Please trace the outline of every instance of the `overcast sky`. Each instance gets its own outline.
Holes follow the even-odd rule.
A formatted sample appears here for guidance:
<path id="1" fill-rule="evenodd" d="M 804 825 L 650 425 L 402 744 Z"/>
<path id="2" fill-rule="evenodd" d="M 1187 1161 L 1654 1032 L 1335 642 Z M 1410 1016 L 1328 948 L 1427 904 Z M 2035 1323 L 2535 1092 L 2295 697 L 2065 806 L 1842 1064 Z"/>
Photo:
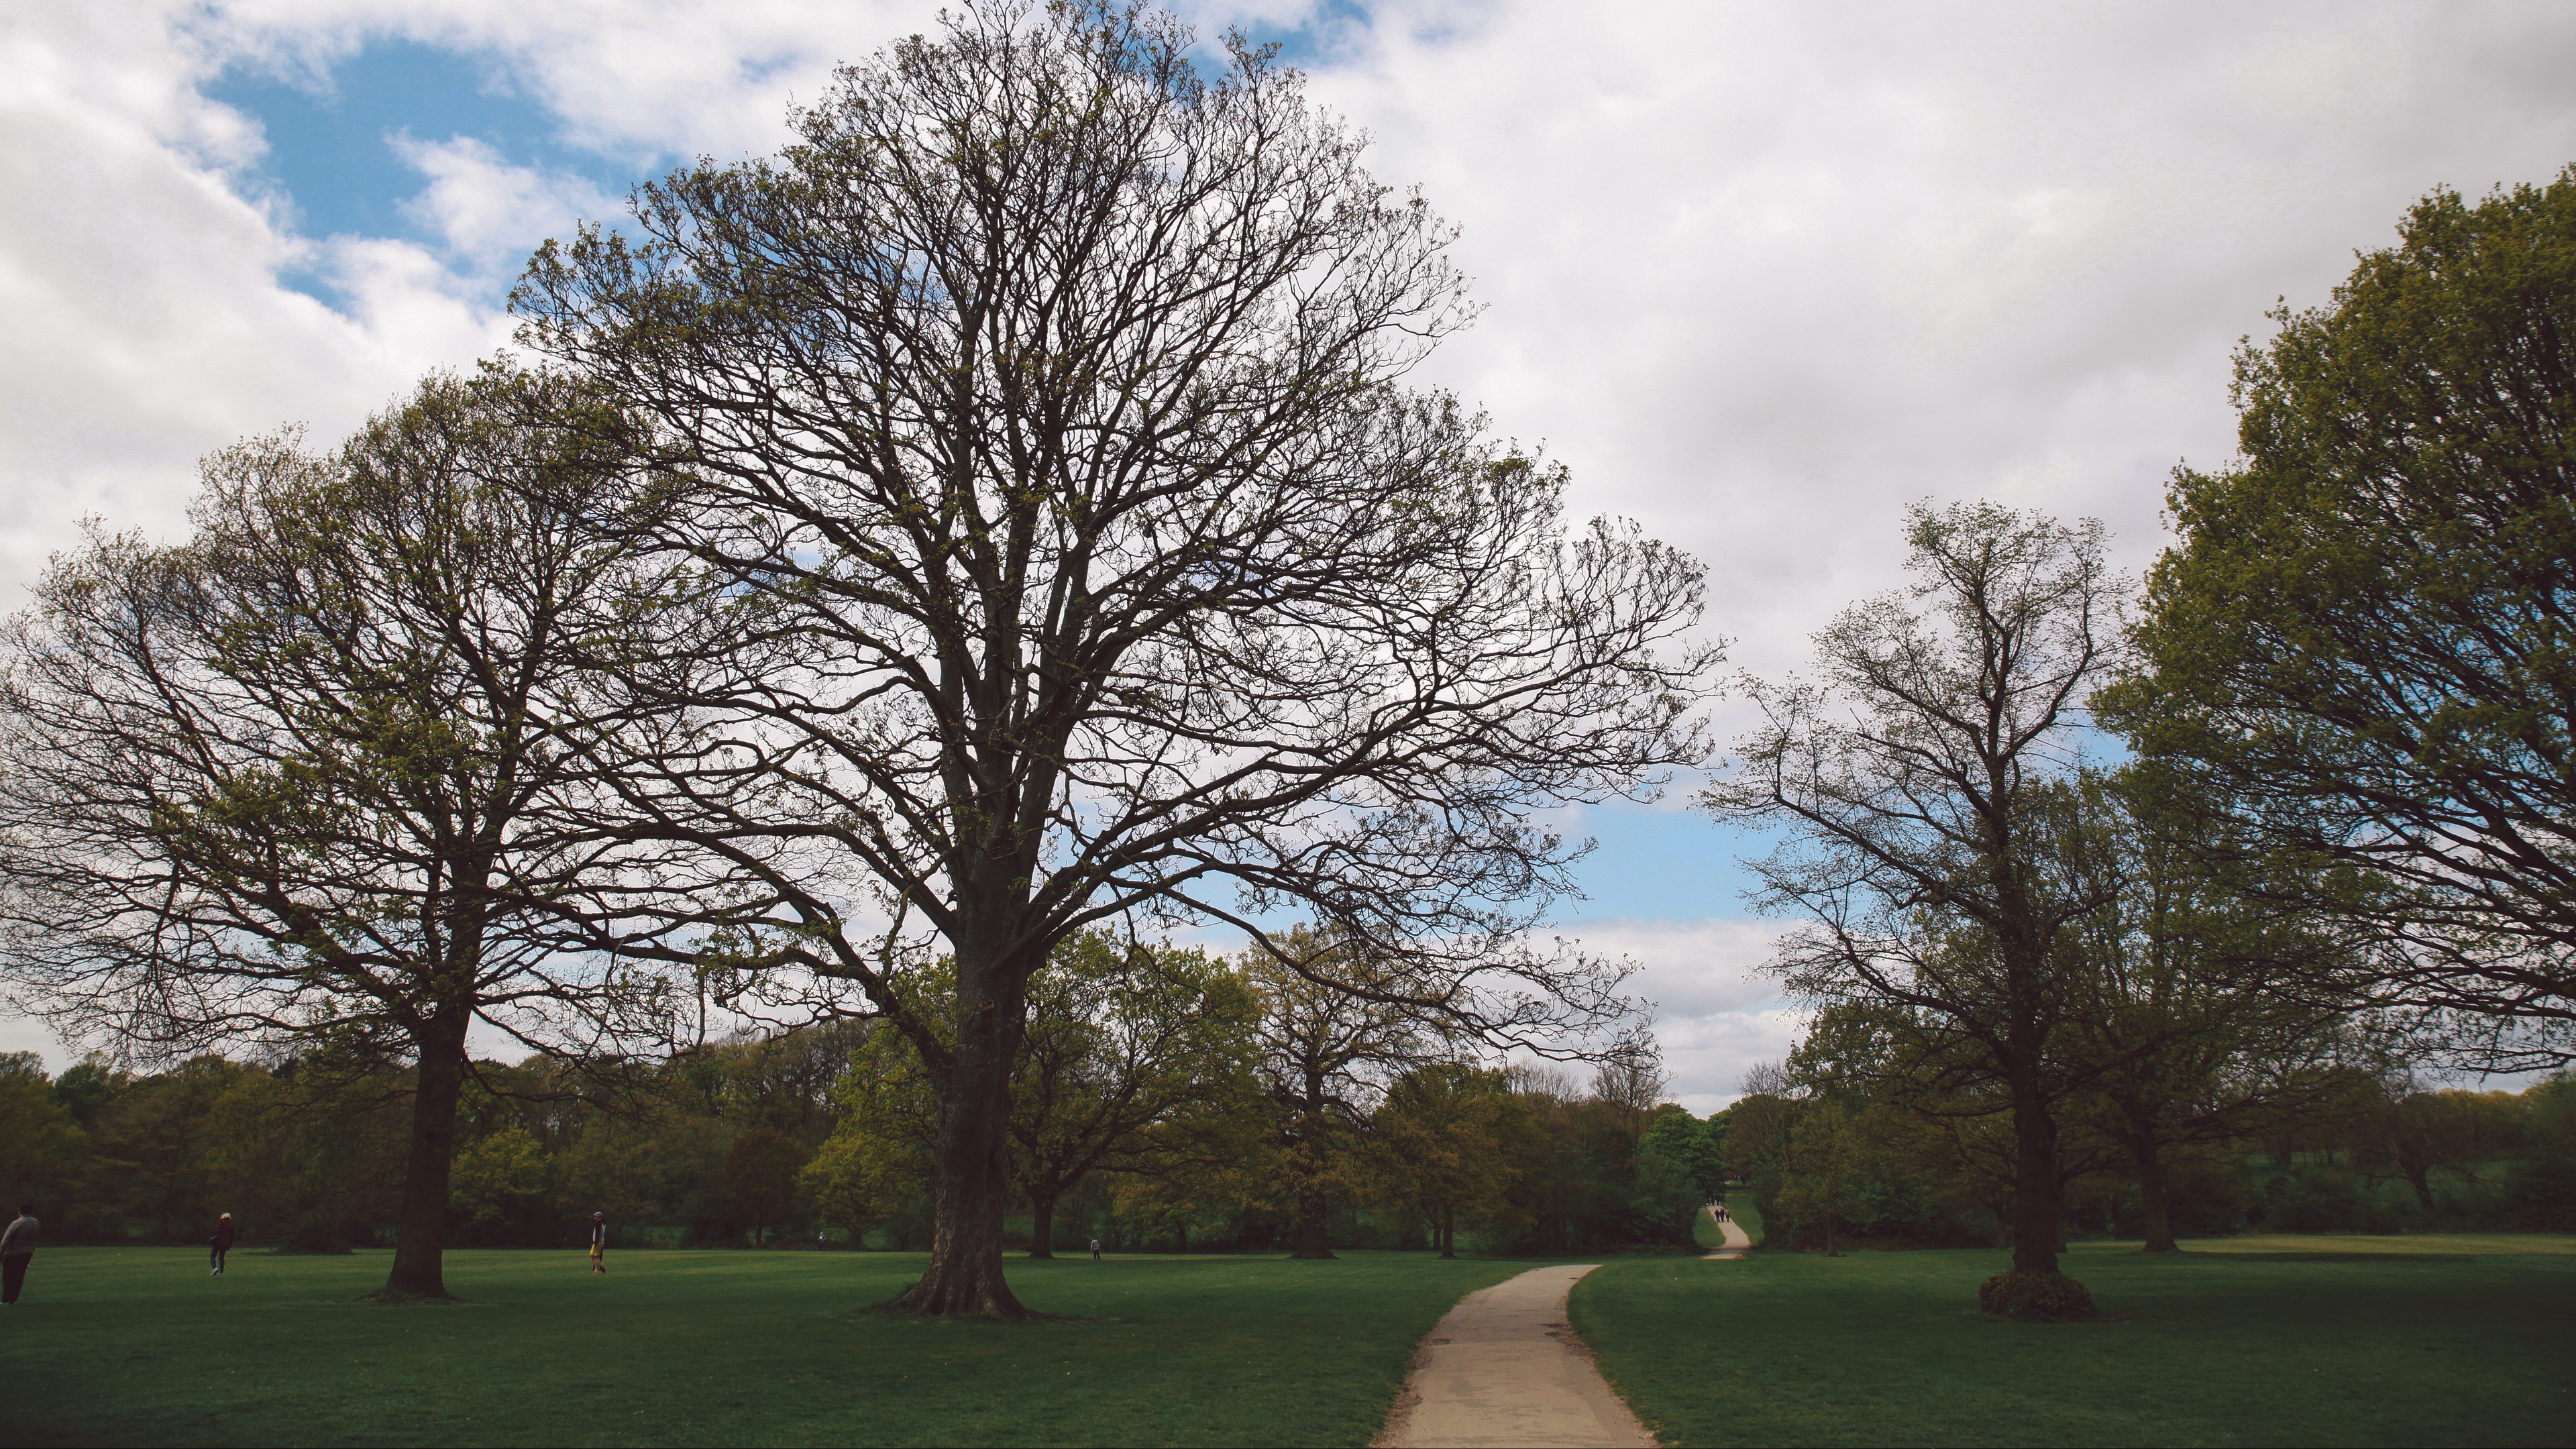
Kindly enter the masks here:
<path id="1" fill-rule="evenodd" d="M 1181 6 L 1208 36 L 1233 23 L 1286 46 L 1324 101 L 1374 132 L 1373 167 L 1464 227 L 1457 252 L 1488 311 L 1428 373 L 1574 467 L 1579 508 L 1635 516 L 1709 565 L 1712 632 L 1732 640 L 1732 666 L 1776 675 L 1838 607 L 1892 583 L 1903 503 L 1981 496 L 2109 522 L 2124 566 L 2141 569 L 2159 545 L 2162 478 L 2178 459 L 2217 464 L 2233 450 L 2227 358 L 2277 300 L 2314 306 L 2423 191 L 2543 181 L 2576 156 L 2576 7 L 2566 4 L 2065 6 L 1277 2 Z M 467 364 L 507 340 L 500 297 L 535 242 L 620 209 L 628 186 L 698 154 L 730 159 L 775 147 L 789 103 L 820 94 L 830 66 L 932 23 L 936 5 L 757 0 L 251 0 L 20 0 L 0 29 L 0 492 L 0 607 L 9 608 L 86 515 L 173 539 L 202 452 L 291 420 L 335 436 L 434 366 Z M 1757 972 L 1773 928 L 1745 918 L 1737 841 L 1676 808 L 1594 813 L 1578 823 L 1602 842 L 1566 932 L 1644 961 L 1681 1100 L 1713 1108 L 1749 1062 L 1783 1054 L 1795 1022 Z M 2 1024 L 0 1046 L 53 1047 L 25 1024 Z"/>

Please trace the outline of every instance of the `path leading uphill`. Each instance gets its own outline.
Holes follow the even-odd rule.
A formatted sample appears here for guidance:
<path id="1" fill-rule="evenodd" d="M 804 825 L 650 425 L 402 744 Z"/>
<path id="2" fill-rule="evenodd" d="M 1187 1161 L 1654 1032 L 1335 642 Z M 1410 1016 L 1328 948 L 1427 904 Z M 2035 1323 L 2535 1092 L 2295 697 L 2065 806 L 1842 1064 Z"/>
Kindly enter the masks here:
<path id="1" fill-rule="evenodd" d="M 1656 1443 L 1604 1381 L 1567 1322 L 1567 1298 L 1573 1284 L 1599 1264 L 1536 1268 L 1464 1298 L 1432 1331 L 1376 1445 L 1383 1449 L 1649 1449 Z"/>
<path id="2" fill-rule="evenodd" d="M 1749 1235 L 1730 1217 L 1718 1218 L 1713 1205 L 1703 1209 L 1712 1219 L 1721 1232 L 1723 1246 L 1702 1256 L 1708 1259 L 1734 1259 L 1742 1257 L 1753 1248 Z"/>

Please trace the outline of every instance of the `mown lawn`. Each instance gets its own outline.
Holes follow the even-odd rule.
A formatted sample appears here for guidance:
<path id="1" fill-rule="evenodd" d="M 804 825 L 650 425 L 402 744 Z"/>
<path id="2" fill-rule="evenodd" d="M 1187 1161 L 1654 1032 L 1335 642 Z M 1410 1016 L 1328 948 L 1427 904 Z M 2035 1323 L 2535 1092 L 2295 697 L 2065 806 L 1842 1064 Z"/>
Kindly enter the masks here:
<path id="1" fill-rule="evenodd" d="M 2183 1255 L 2144 1257 L 2130 1244 L 2080 1244 L 2065 1266 L 2089 1285 L 2104 1315 L 2094 1323 L 2046 1326 L 1991 1322 L 1974 1310 L 1976 1284 L 2006 1266 L 2005 1254 L 1985 1251 L 1754 1255 L 1736 1262 L 1681 1258 L 1616 1260 L 1577 1286 L 1571 1316 L 1613 1384 L 1667 1445 L 2560 1445 L 2576 1443 L 2576 1239 L 2413 1235 L 2401 1238 L 2278 1237 L 2189 1242 Z"/>
<path id="2" fill-rule="evenodd" d="M 464 1251 L 450 1254 L 448 1281 L 465 1305 L 387 1307 L 353 1301 L 382 1282 L 387 1254 L 305 1259 L 238 1251 L 224 1280 L 208 1278 L 201 1251 L 65 1248 L 40 1252 L 23 1302 L 0 1312 L 0 1438 L 11 1444 L 1365 1444 L 1380 1426 L 1420 1337 L 1461 1295 L 1531 1267 L 1531 1262 L 1359 1253 L 1328 1263 L 1214 1256 L 1011 1263 L 1014 1287 L 1034 1309 L 1074 1320 L 1015 1326 L 933 1322 L 866 1311 L 919 1275 L 920 1255 L 788 1252 L 627 1252 L 594 1280 L 577 1252 Z"/>

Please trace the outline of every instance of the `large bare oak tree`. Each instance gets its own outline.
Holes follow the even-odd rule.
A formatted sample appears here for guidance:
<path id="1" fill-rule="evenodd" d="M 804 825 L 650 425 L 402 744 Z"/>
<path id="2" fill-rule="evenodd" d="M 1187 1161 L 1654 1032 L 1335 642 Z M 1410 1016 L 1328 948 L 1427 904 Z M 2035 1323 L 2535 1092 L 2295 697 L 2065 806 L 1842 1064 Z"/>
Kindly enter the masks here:
<path id="1" fill-rule="evenodd" d="M 699 611 L 673 611 L 663 667 L 629 679 L 641 695 L 684 705 L 707 731 L 632 786 L 670 831 L 763 876 L 780 928 L 739 948 L 769 979 L 841 982 L 917 1043 L 943 1090 L 933 1260 L 906 1300 L 926 1312 L 1023 1315 L 1002 1274 L 1010 1079 L 1032 976 L 1068 934 L 1128 912 L 1230 922 L 1254 931 L 1294 910 L 1409 966 L 1393 990 L 1506 1041 L 1594 1023 L 1617 1008 L 1608 975 L 1521 952 L 1517 934 L 1567 881 L 1572 846 L 1533 821 L 1538 808 L 1651 788 L 1659 769 L 1701 753 L 1690 717 L 1707 651 L 1668 644 L 1696 621 L 1701 579 L 1693 563 L 1622 525 L 1565 528 L 1560 472 L 1498 447 L 1447 398 L 1405 388 L 1407 370 L 1469 314 L 1439 220 L 1362 169 L 1361 140 L 1307 103 L 1298 75 L 1237 44 L 1205 79 L 1183 28 L 1152 11 L 982 6 L 839 76 L 776 159 L 682 171 L 637 194 L 632 240 L 599 228 L 540 252 L 516 297 L 529 345 L 611 388 L 655 420 L 662 454 L 704 483 L 674 546 L 707 563 L 723 585 Z M 937 949 L 953 956 L 953 976 L 914 969 Z"/>

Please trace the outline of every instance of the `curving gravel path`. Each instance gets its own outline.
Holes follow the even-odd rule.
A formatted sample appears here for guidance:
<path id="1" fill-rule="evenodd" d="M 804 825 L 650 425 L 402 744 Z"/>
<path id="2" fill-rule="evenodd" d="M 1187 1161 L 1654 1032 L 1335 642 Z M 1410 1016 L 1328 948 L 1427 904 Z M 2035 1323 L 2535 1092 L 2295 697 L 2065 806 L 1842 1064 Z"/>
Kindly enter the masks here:
<path id="1" fill-rule="evenodd" d="M 1573 1284 L 1599 1264 L 1541 1267 L 1466 1296 L 1427 1336 L 1404 1391 L 1375 1443 L 1381 1449 L 1649 1449 L 1656 1443 L 1602 1378 L 1567 1322 L 1567 1298 Z"/>

